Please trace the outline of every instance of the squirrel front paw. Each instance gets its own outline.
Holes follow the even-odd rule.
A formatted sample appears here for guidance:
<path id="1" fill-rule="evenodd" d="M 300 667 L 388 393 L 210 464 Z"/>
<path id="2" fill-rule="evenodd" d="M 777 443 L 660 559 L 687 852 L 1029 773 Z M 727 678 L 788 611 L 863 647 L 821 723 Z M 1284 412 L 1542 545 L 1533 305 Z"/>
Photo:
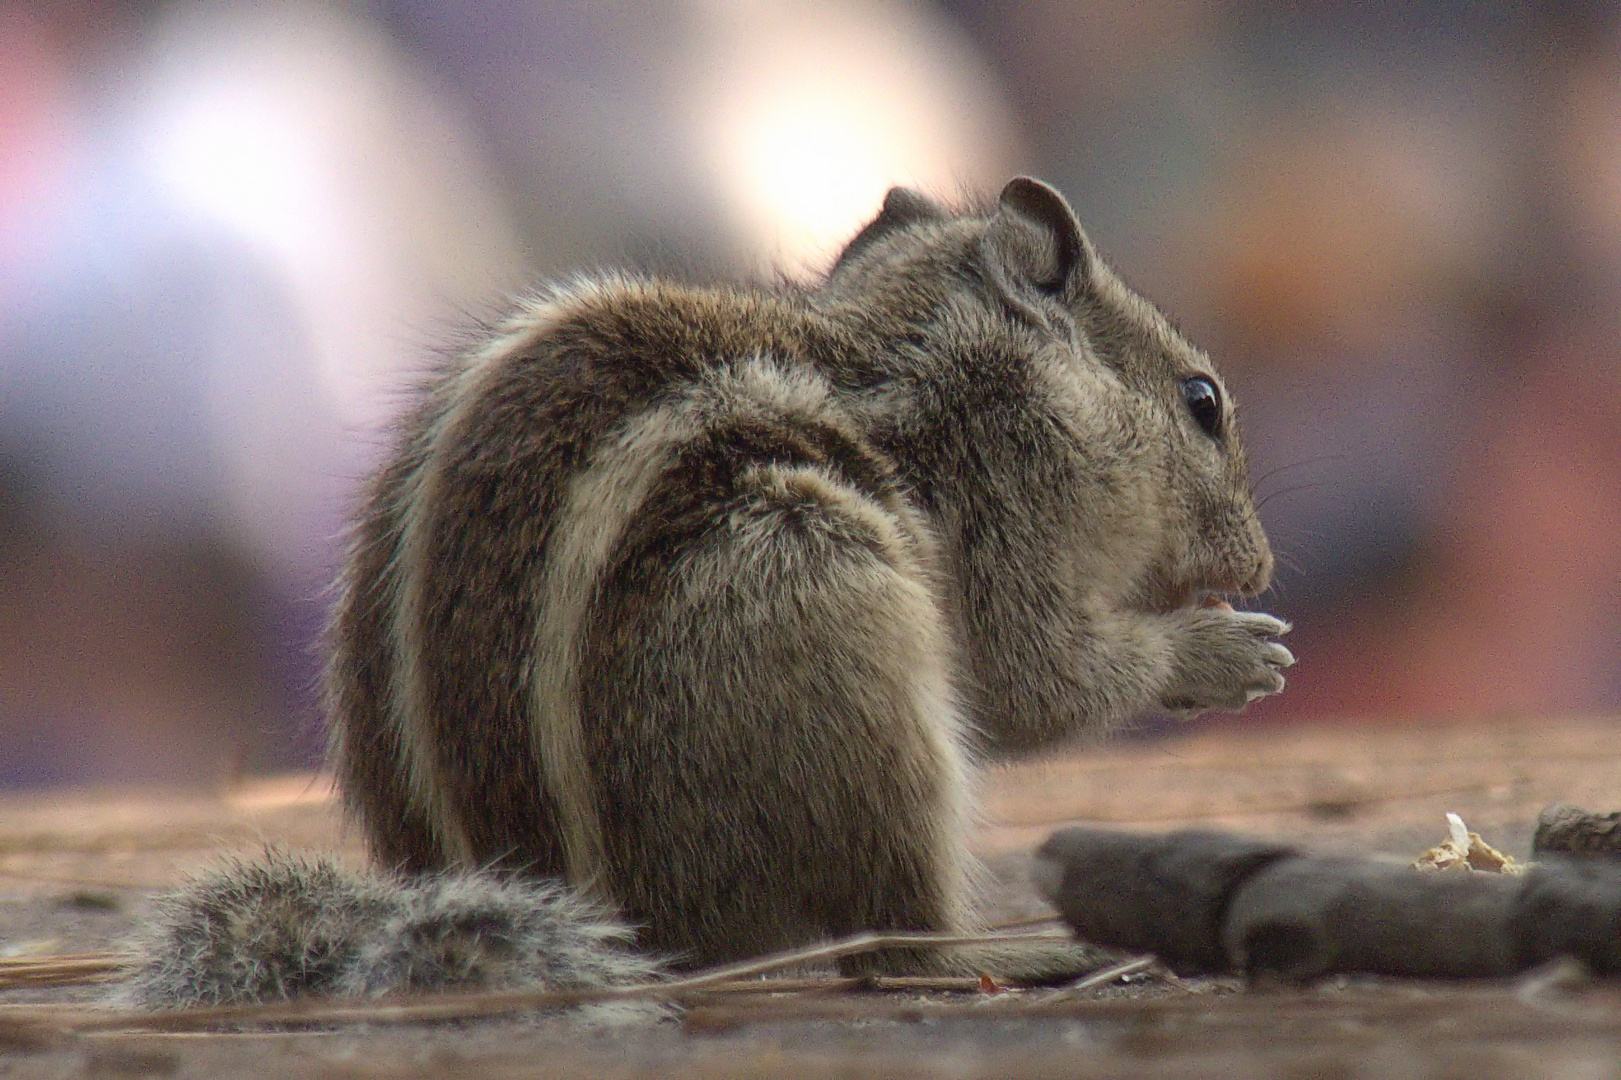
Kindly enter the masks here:
<path id="1" fill-rule="evenodd" d="M 1179 622 L 1175 667 L 1160 704 L 1174 713 L 1190 715 L 1210 709 L 1238 711 L 1257 698 L 1280 692 L 1286 684 L 1281 670 L 1296 662 L 1291 652 L 1274 639 L 1290 631 L 1291 625 L 1268 614 L 1235 611 L 1225 605 L 1188 609 L 1175 613 Z"/>

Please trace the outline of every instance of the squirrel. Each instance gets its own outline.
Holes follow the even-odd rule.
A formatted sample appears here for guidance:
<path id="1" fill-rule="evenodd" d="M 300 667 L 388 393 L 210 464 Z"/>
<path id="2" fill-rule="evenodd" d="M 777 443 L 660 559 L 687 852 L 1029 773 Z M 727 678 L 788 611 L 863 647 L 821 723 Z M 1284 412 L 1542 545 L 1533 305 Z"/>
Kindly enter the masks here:
<path id="1" fill-rule="evenodd" d="M 433 373 L 361 503 L 331 625 L 327 693 L 336 776 L 346 808 L 386 875 L 372 880 L 280 857 L 192 885 L 149 939 L 138 1001 L 157 1005 L 519 981 L 603 985 L 642 978 L 655 965 L 707 966 L 862 930 L 972 931 L 975 864 L 967 849 L 978 760 L 1033 752 L 1148 711 L 1234 710 L 1284 687 L 1286 622 L 1220 601 L 1265 590 L 1273 561 L 1251 494 L 1233 403 L 1209 360 L 1101 259 L 1059 191 L 1021 176 L 990 207 L 962 212 L 898 187 L 815 285 L 701 285 L 614 273 L 547 289 Z M 490 974 L 487 966 L 376 961 L 396 937 L 466 946 L 492 912 L 518 953 L 570 933 L 573 960 L 537 960 L 530 975 Z M 315 933 L 335 971 L 296 985 L 281 973 L 308 969 L 309 934 L 272 933 L 256 946 L 228 927 L 311 918 L 333 903 L 352 913 Z M 984 961 L 926 949 L 890 949 L 840 962 L 849 973 L 941 972 Z M 474 899 L 449 914 L 420 899 L 458 890 Z"/>

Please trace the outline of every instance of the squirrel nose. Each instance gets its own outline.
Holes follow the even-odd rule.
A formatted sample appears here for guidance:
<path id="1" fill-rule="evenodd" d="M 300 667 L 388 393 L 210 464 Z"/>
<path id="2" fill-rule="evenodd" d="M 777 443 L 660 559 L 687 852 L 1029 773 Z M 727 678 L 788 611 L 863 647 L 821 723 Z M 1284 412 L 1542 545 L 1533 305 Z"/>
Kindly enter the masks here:
<path id="1" fill-rule="evenodd" d="M 1269 548 L 1263 548 L 1256 558 L 1252 571 L 1240 586 L 1240 590 L 1244 595 L 1253 596 L 1265 591 L 1270 583 L 1274 562 Z"/>

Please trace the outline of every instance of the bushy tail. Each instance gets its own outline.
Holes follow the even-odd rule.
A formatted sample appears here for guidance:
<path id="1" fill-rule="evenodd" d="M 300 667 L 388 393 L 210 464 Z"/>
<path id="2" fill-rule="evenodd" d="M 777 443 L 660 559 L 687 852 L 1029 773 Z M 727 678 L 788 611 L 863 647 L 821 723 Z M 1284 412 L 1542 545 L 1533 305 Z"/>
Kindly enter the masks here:
<path id="1" fill-rule="evenodd" d="M 408 879 L 352 873 L 325 859 L 307 860 L 272 851 L 261 863 L 232 862 L 159 899 L 151 923 L 130 942 L 132 975 L 115 991 L 119 1003 L 127 1007 L 160 1008 L 275 1001 L 311 996 L 371 996 L 461 988 L 563 990 L 627 985 L 657 977 L 658 962 L 630 949 L 630 932 L 607 913 L 557 884 L 518 881 L 482 872 Z"/>

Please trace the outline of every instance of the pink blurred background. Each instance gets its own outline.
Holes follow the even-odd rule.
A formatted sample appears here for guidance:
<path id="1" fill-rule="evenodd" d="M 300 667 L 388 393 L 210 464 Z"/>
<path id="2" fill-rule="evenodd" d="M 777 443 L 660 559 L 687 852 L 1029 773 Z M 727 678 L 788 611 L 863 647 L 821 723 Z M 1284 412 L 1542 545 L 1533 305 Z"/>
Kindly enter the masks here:
<path id="1" fill-rule="evenodd" d="M 349 490 L 380 450 L 380 432 L 435 343 L 533 278 L 622 263 L 816 273 L 896 182 L 950 196 L 1030 171 L 1062 186 L 1105 253 L 1217 357 L 1238 396 L 1281 569 L 1267 607 L 1297 622 L 1290 690 L 1229 724 L 1621 711 L 1621 10 L 1612 4 L 1199 2 L 657 0 L 641 4 L 380 0 L 354 3 L 58 2 L 0 7 L 0 786 L 159 779 L 205 784 L 318 760 L 315 645 Z"/>

